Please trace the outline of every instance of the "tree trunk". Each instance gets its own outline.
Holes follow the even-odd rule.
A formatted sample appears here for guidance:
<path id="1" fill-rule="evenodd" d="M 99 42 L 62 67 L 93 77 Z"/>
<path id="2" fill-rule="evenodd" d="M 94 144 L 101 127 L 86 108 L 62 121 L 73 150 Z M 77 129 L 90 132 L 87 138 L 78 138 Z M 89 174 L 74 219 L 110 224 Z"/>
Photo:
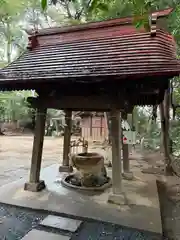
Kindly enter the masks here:
<path id="1" fill-rule="evenodd" d="M 165 162 L 166 166 L 166 175 L 172 175 L 171 159 L 170 152 L 170 145 L 169 128 L 169 115 L 170 101 L 170 97 L 169 90 L 170 89 L 166 90 L 164 100 L 159 106 L 160 111 L 161 125 L 162 142 L 164 153 Z"/>
<path id="2" fill-rule="evenodd" d="M 16 116 L 15 103 L 14 99 L 12 99 L 10 100 L 11 104 L 10 102 L 11 106 L 12 109 L 11 110 L 11 121 L 14 123 L 16 120 Z"/>
<path id="3" fill-rule="evenodd" d="M 3 136 L 4 134 L 1 129 L 1 126 L 0 128 L 0 136 Z"/>
<path id="4" fill-rule="evenodd" d="M 7 27 L 6 25 L 7 29 L 7 37 L 6 35 L 7 39 L 6 38 L 7 42 L 7 46 L 6 53 L 8 64 L 12 63 L 11 62 L 11 35 L 10 28 L 10 24 L 11 23 L 7 22 Z"/>

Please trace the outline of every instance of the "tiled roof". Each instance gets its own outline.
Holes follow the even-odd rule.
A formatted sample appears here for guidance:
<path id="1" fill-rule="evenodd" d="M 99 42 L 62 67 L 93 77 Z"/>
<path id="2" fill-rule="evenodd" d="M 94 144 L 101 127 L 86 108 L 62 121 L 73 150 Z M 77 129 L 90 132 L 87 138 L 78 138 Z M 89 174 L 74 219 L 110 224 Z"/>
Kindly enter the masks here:
<path id="1" fill-rule="evenodd" d="M 0 79 L 0 82 L 4 80 L 25 80 L 27 81 L 31 79 L 34 81 L 43 80 L 45 81 L 59 79 L 75 78 L 99 76 L 118 76 L 118 79 L 132 77 L 151 76 L 158 74 L 172 76 L 178 74 L 180 70 L 179 62 L 176 59 L 176 50 L 171 36 L 161 30 L 157 30 L 156 37 L 152 38 L 149 33 L 139 33 L 131 35 L 124 35 L 112 37 L 89 40 L 84 40 L 67 43 L 59 43 L 55 45 L 46 45 L 37 47 L 31 51 L 28 51 L 2 71 L 6 79 Z"/>
<path id="2" fill-rule="evenodd" d="M 77 81 L 95 81 L 100 77 L 110 80 L 114 77 L 119 80 L 124 79 L 143 78 L 148 76 L 153 77 L 156 75 L 165 75 L 169 78 L 179 74 L 180 70 L 180 65 L 176 58 L 176 52 L 174 40 L 168 32 L 163 31 L 156 18 L 167 16 L 172 10 L 171 8 L 155 13 L 155 25 L 153 16 L 151 16 L 150 33 L 143 28 L 138 29 L 132 24 L 133 18 L 123 18 L 94 23 L 85 24 L 63 28 L 59 28 L 45 29 L 33 34 L 29 37 L 29 46 L 27 51 L 20 57 L 5 68 L 1 70 L 0 83 L 2 89 L 12 85 L 17 88 L 26 84 L 27 88 L 34 87 L 34 84 L 44 82 L 50 83 L 53 81 L 66 81 L 70 79 Z M 152 29 L 155 30 L 155 35 L 152 36 Z"/>

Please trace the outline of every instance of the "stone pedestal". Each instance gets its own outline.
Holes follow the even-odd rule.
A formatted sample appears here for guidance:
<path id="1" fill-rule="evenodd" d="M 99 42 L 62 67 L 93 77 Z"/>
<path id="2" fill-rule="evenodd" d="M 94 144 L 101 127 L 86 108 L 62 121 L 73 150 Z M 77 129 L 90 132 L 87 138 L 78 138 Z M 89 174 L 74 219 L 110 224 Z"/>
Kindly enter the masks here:
<path id="1" fill-rule="evenodd" d="M 25 190 L 33 192 L 38 192 L 44 189 L 45 189 L 46 185 L 45 187 L 45 183 L 42 179 L 42 181 L 40 181 L 37 183 L 29 182 L 25 183 L 24 187 L 24 191 Z"/>
<path id="2" fill-rule="evenodd" d="M 124 172 L 122 175 L 125 180 L 133 180 L 134 178 L 134 176 L 132 172 Z"/>
<path id="3" fill-rule="evenodd" d="M 59 168 L 59 172 L 65 172 L 69 173 L 73 172 L 73 167 L 71 166 L 65 166 L 61 165 Z"/>
<path id="4" fill-rule="evenodd" d="M 108 198 L 108 202 L 113 204 L 120 205 L 124 205 L 128 202 L 126 202 L 125 194 L 123 193 L 115 194 L 111 193 Z"/>
<path id="5" fill-rule="evenodd" d="M 160 210 L 162 226 L 162 231 L 163 239 L 172 240 L 176 240 L 180 239 L 180 179 L 176 177 L 166 177 L 162 176 L 164 177 L 160 178 L 156 181 L 159 199 Z"/>

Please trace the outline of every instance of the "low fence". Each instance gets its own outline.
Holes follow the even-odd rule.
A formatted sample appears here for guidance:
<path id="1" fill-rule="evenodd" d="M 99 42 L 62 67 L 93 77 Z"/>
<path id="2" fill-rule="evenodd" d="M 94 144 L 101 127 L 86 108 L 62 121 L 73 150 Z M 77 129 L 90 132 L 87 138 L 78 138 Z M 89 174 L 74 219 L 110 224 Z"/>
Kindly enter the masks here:
<path id="1" fill-rule="evenodd" d="M 70 144 L 70 150 L 71 148 L 70 152 L 71 154 L 86 153 L 88 152 L 88 141 L 83 138 L 80 138 L 76 140 L 72 140 Z"/>

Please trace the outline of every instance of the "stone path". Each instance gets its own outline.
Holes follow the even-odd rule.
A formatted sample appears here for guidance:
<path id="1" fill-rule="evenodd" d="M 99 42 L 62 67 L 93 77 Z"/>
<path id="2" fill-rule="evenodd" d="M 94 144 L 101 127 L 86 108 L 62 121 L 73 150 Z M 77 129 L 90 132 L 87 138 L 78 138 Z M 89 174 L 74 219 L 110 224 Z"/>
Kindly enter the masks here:
<path id="1" fill-rule="evenodd" d="M 96 221 L 92 221 L 85 219 L 81 220 L 75 219 L 70 219 L 68 216 L 63 218 L 59 216 L 49 215 L 45 212 L 41 212 L 28 209 L 10 206 L 8 205 L 0 204 L 0 240 L 54 240 L 118 240 L 122 239 L 126 240 L 159 240 L 161 239 L 159 235 L 154 233 L 146 232 L 137 229 L 133 229 L 125 227 L 104 222 Z"/>
<path id="2" fill-rule="evenodd" d="M 82 222 L 82 221 L 71 219 L 69 219 L 61 217 L 50 215 L 49 215 L 39 224 L 43 226 L 50 227 L 60 229 L 67 231 L 74 232 L 78 229 Z"/>
<path id="3" fill-rule="evenodd" d="M 42 238 L 45 240 L 84 240 L 116 240 L 120 239 L 135 240 L 146 240 L 150 239 L 159 240 L 160 236 L 146 232 L 135 230 L 136 229 L 123 228 L 120 226 L 99 222 L 90 222 L 75 220 L 74 219 L 58 217 L 59 216 L 48 215 L 44 220 L 40 222 L 40 226 L 44 226 L 46 228 L 40 230 L 32 229 L 27 235 L 22 238 L 22 240 L 38 240 Z M 50 232 L 54 229 L 54 233 Z M 58 230 L 63 232 L 55 232 Z M 83 225 L 81 228 L 81 223 Z"/>
<path id="4" fill-rule="evenodd" d="M 83 221 L 71 219 L 69 218 L 65 218 L 57 216 L 52 215 L 48 215 L 44 220 L 40 222 L 40 225 L 46 227 L 47 230 L 52 228 L 64 231 L 68 231 L 72 233 L 76 232 L 80 226 L 82 222 Z M 38 240 L 42 238 L 45 240 L 70 240 L 70 238 L 69 236 L 61 235 L 63 234 L 51 233 L 46 231 L 33 229 L 27 235 L 22 238 L 22 240 L 29 240 L 33 239 L 34 240 Z"/>
<path id="5" fill-rule="evenodd" d="M 26 236 L 21 239 L 24 240 L 41 240 L 39 239 L 48 240 L 69 240 L 70 238 L 70 237 L 57 234 L 47 232 L 33 229 L 33 230 L 30 231 Z"/>

